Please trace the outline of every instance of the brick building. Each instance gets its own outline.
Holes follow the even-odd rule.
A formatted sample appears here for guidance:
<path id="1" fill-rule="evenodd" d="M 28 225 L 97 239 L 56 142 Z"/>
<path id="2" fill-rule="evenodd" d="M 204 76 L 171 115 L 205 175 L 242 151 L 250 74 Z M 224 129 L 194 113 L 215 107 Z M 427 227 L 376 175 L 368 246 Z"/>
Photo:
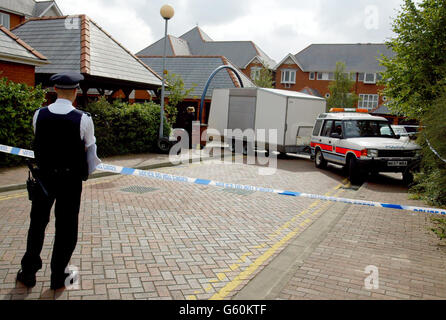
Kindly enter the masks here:
<path id="1" fill-rule="evenodd" d="M 49 63 L 46 57 L 23 41 L 4 26 L 0 25 L 0 78 L 6 77 L 9 80 L 18 83 L 23 83 L 31 86 L 35 86 L 35 68 L 39 66 L 43 66 Z"/>
<path id="2" fill-rule="evenodd" d="M 48 16 L 62 16 L 62 13 L 55 1 L 46 1 L 24 0 L 2 0 L 0 3 L 0 24 L 9 29 L 11 29 L 22 23 L 27 19 L 32 18 L 36 18 Z"/>
<path id="3" fill-rule="evenodd" d="M 295 55 L 289 54 L 280 62 L 274 67 L 275 75 L 275 87 L 279 89 L 298 91 L 309 90 L 314 92 L 318 92 L 322 97 L 328 98 L 330 94 L 328 87 L 330 82 L 334 80 L 334 72 L 337 62 L 342 60 L 346 65 L 346 72 L 351 73 L 351 78 L 354 82 L 353 92 L 359 97 L 358 107 L 367 109 L 372 111 L 377 109 L 387 101 L 386 97 L 380 96 L 378 92 L 384 88 L 376 83 L 380 78 L 380 72 L 385 69 L 380 65 L 378 60 L 382 54 L 386 56 L 392 56 L 394 53 L 383 44 L 313 44 L 301 51 Z"/>

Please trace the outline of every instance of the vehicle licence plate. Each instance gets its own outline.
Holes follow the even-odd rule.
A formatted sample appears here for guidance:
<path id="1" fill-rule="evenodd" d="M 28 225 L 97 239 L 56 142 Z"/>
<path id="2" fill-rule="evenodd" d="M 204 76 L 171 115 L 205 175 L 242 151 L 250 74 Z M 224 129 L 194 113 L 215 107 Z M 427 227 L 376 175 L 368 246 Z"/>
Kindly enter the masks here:
<path id="1" fill-rule="evenodd" d="M 389 166 L 407 166 L 407 161 L 388 161 L 387 164 Z"/>

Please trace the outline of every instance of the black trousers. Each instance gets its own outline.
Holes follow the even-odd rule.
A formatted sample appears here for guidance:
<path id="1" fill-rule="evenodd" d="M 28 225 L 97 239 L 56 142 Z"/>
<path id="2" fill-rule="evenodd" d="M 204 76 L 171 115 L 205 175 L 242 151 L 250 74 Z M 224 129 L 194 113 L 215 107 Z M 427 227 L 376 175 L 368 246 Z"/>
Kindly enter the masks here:
<path id="1" fill-rule="evenodd" d="M 82 179 L 76 175 L 76 177 L 67 175 L 63 176 L 40 175 L 40 178 L 49 195 L 45 195 L 42 190 L 38 191 L 33 201 L 30 216 L 31 219 L 28 234 L 26 252 L 21 262 L 23 272 L 34 274 L 42 268 L 42 261 L 40 257 L 44 241 L 45 234 L 45 230 L 50 219 L 50 212 L 55 202 L 55 239 L 52 253 L 51 266 L 51 270 L 52 276 L 56 277 L 63 276 L 65 270 L 70 260 L 77 243 L 78 229 L 78 217 L 79 213 L 82 189 Z"/>

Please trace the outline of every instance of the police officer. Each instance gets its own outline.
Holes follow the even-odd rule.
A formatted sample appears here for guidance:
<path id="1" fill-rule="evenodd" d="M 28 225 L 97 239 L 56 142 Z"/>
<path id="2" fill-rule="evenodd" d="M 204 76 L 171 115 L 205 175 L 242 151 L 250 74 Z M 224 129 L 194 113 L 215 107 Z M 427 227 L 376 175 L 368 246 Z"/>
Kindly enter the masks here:
<path id="1" fill-rule="evenodd" d="M 55 202 L 55 238 L 51 261 L 51 289 L 56 290 L 65 287 L 66 280 L 70 274 L 65 271 L 77 243 L 78 221 L 82 188 L 82 181 L 88 178 L 88 167 L 86 155 L 87 148 L 95 144 L 94 127 L 93 122 L 89 114 L 75 109 L 72 104 L 75 101 L 79 84 L 84 78 L 81 74 L 72 72 L 53 75 L 50 79 L 54 85 L 58 98 L 55 103 L 36 111 L 33 121 L 35 136 L 34 144 L 35 160 L 38 167 L 36 173 L 44 188 L 37 191 L 32 203 L 30 225 L 28 235 L 26 252 L 21 262 L 21 267 L 16 279 L 28 287 L 33 287 L 36 283 L 36 273 L 42 266 L 40 255 L 44 241 L 46 227 L 49 221 L 51 208 Z"/>

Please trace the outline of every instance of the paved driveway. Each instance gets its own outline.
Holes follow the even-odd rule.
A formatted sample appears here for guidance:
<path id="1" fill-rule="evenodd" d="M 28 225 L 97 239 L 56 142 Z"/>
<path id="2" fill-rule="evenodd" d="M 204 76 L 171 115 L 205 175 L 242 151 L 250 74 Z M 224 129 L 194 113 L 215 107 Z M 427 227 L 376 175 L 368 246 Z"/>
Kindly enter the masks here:
<path id="1" fill-rule="evenodd" d="M 49 224 L 42 256 L 44 267 L 38 274 L 36 287 L 28 291 L 15 283 L 15 276 L 25 249 L 30 206 L 25 193 L 18 191 L 0 194 L 0 299 L 229 299 L 236 294 L 309 227 L 333 207 L 332 203 L 254 192 L 224 190 L 220 188 L 154 180 L 130 176 L 114 176 L 88 181 L 84 186 L 80 217 L 79 240 L 70 264 L 79 269 L 80 279 L 79 288 L 55 293 L 49 290 L 50 267 L 49 262 L 54 234 L 54 220 Z M 212 161 L 177 167 L 158 169 L 163 172 L 192 177 L 296 191 L 349 197 L 360 196 L 356 191 L 345 189 L 347 182 L 339 169 L 332 168 L 326 171 L 316 170 L 311 162 L 301 159 L 279 160 L 276 174 L 269 176 L 259 176 L 257 166 L 241 164 L 228 164 Z"/>

